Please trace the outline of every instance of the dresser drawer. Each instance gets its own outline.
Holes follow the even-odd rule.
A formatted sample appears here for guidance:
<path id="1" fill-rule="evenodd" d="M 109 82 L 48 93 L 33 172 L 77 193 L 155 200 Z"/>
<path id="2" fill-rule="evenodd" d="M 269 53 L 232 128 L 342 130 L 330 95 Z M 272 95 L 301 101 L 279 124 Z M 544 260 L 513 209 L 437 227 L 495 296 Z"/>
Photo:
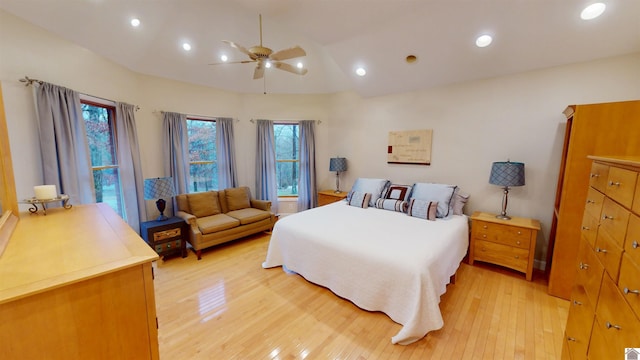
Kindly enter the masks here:
<path id="1" fill-rule="evenodd" d="M 587 197 L 585 205 L 585 211 L 584 209 L 585 214 L 588 214 L 598 219 L 600 216 L 605 195 L 594 188 L 590 187 L 588 190 Z"/>
<path id="2" fill-rule="evenodd" d="M 571 354 L 571 358 L 576 359 L 584 359 L 587 355 L 587 351 L 595 314 L 595 309 L 590 303 L 583 286 L 579 285 L 573 288 L 571 296 L 569 312 L 565 334 L 565 338 Z"/>
<path id="3" fill-rule="evenodd" d="M 640 214 L 640 176 L 639 174 L 636 184 L 636 189 L 632 207 L 633 212 Z"/>
<path id="4" fill-rule="evenodd" d="M 157 242 L 175 237 L 177 237 L 181 236 L 181 228 L 179 227 L 162 231 L 154 232 L 153 237 L 154 242 Z"/>
<path id="5" fill-rule="evenodd" d="M 624 247 L 625 251 L 631 258 L 632 260 L 638 264 L 640 264 L 640 217 L 634 214 L 630 216 Z"/>
<path id="6" fill-rule="evenodd" d="M 598 258 L 611 278 L 615 281 L 617 281 L 619 272 L 621 258 L 623 249 L 608 233 L 601 231 L 598 234 L 594 250 Z"/>
<path id="7" fill-rule="evenodd" d="M 638 173 L 634 171 L 614 167 L 610 167 L 608 175 L 608 179 L 605 194 L 618 202 L 627 208 L 631 208 L 633 201 L 634 194 Z"/>
<path id="8" fill-rule="evenodd" d="M 581 227 L 581 232 L 582 236 L 586 239 L 591 247 L 595 247 L 595 244 L 597 236 L 599 223 L 599 217 L 595 217 L 585 212 L 583 217 L 583 221 Z"/>
<path id="9" fill-rule="evenodd" d="M 586 241 L 582 240 L 580 243 L 580 247 L 578 257 L 576 285 L 581 285 L 583 286 L 591 304 L 596 306 L 604 270 L 603 266 L 598 259 L 595 254 Z"/>
<path id="10" fill-rule="evenodd" d="M 601 215 L 600 230 L 606 231 L 621 246 L 623 246 L 624 241 L 630 215 L 630 212 L 609 198 L 605 198 Z"/>
<path id="11" fill-rule="evenodd" d="M 616 285 L 608 276 L 604 276 L 600 293 L 600 297 L 596 311 L 596 316 L 597 322 L 595 326 L 599 327 L 609 347 L 619 351 L 621 355 L 624 348 L 634 347 L 640 347 L 640 322 L 626 301 Z"/>
<path id="12" fill-rule="evenodd" d="M 170 252 L 177 251 L 181 251 L 182 241 L 183 240 L 177 239 L 179 240 L 170 241 L 163 243 L 154 245 L 154 249 L 158 254 L 162 255 Z"/>
<path id="13" fill-rule="evenodd" d="M 592 164 L 590 175 L 590 186 L 598 190 L 604 194 L 606 190 L 606 186 L 608 178 L 609 167 L 610 166 L 594 162 Z"/>
<path id="14" fill-rule="evenodd" d="M 532 230 L 530 229 L 521 228 L 498 224 L 480 221 L 477 221 L 477 226 L 474 226 L 474 235 L 476 239 L 490 241 L 510 246 L 518 247 L 524 249 L 529 249 L 531 238 Z"/>
<path id="15" fill-rule="evenodd" d="M 618 283 L 618 287 L 627 302 L 638 317 L 640 318 L 640 265 L 632 261 L 630 257 L 625 253 L 622 258 Z"/>
<path id="16" fill-rule="evenodd" d="M 475 245 L 475 260 L 481 261 L 485 261 L 511 268 L 523 272 L 527 271 L 529 251 L 524 249 L 505 245 L 493 242 L 481 240 L 476 240 Z"/>

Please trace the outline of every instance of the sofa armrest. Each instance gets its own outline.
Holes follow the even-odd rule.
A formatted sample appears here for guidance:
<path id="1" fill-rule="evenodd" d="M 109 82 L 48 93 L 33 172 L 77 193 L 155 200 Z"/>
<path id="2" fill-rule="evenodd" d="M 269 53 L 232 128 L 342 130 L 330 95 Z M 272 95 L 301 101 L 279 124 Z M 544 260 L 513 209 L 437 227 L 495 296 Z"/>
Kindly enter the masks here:
<path id="1" fill-rule="evenodd" d="M 262 200 L 252 199 L 250 200 L 251 204 L 251 207 L 270 212 L 271 210 L 271 201 L 267 200 Z"/>
<path id="2" fill-rule="evenodd" d="M 183 211 L 177 211 L 175 214 L 176 216 L 181 218 L 190 225 L 191 228 L 199 229 L 196 222 L 196 216 L 190 214 Z"/>

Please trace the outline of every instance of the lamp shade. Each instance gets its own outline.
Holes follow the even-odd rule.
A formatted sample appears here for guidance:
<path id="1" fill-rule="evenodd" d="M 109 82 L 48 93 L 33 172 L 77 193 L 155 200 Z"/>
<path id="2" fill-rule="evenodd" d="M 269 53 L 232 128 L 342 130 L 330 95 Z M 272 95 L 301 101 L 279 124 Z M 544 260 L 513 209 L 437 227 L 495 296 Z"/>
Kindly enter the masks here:
<path id="1" fill-rule="evenodd" d="M 331 158 L 330 161 L 330 171 L 343 172 L 347 170 L 347 163 L 346 158 L 337 157 L 335 158 Z"/>
<path id="2" fill-rule="evenodd" d="M 145 179 L 144 186 L 144 196 L 145 200 L 150 200 L 163 198 L 167 197 L 169 198 L 174 196 L 174 191 L 173 182 L 171 177 L 166 177 L 162 178 L 153 178 Z"/>
<path id="3" fill-rule="evenodd" d="M 508 162 L 493 162 L 489 182 L 490 184 L 508 187 L 525 185 L 525 178 L 524 163 L 506 161 Z"/>

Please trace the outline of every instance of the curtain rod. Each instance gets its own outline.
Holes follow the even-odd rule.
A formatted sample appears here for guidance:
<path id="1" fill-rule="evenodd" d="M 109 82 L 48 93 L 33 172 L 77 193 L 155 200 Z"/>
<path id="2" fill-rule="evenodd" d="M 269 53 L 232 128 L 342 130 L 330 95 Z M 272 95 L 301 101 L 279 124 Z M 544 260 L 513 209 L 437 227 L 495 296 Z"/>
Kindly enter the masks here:
<path id="1" fill-rule="evenodd" d="M 25 86 L 33 85 L 33 83 L 37 83 L 41 86 L 44 82 L 44 81 L 36 79 L 30 78 L 28 76 L 24 76 L 26 77 L 19 79 L 19 81 L 25 83 Z M 81 93 L 84 95 L 111 102 L 114 102 L 114 100 L 104 98 L 88 94 Z M 135 109 L 136 111 L 140 110 L 140 106 L 136 105 L 135 104 Z"/>
<path id="2" fill-rule="evenodd" d="M 294 122 L 305 121 L 303 120 L 274 120 L 274 123 L 296 123 Z M 314 121 L 319 125 L 323 122 L 320 120 L 311 120 Z M 256 119 L 251 119 L 249 120 L 251 123 L 255 123 Z"/>
<path id="3" fill-rule="evenodd" d="M 183 114 L 185 115 L 196 120 L 200 119 L 203 120 L 215 120 L 221 118 L 230 118 L 238 122 L 241 120 L 237 119 L 232 118 L 234 117 L 216 116 L 205 115 L 191 114 Z M 170 111 L 154 110 L 153 113 L 156 114 L 163 114 L 167 112 L 172 112 Z"/>

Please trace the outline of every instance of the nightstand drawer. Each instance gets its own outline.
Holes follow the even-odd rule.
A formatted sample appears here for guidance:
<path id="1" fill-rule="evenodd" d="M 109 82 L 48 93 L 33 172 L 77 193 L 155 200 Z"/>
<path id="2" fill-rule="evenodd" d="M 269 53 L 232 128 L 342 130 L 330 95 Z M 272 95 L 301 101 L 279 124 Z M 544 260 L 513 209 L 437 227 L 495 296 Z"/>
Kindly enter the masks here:
<path id="1" fill-rule="evenodd" d="M 498 224 L 480 221 L 477 221 L 478 226 L 474 230 L 474 235 L 476 239 L 490 241 L 510 246 L 518 247 L 524 249 L 529 249 L 532 230 L 505 225 Z"/>
<path id="2" fill-rule="evenodd" d="M 523 272 L 527 271 L 529 251 L 524 249 L 519 248 L 488 241 L 480 240 L 476 240 L 474 249 L 475 253 L 475 260 L 481 261 L 485 261 L 511 268 Z"/>
<path id="3" fill-rule="evenodd" d="M 176 228 L 172 229 L 156 232 L 153 235 L 154 242 L 156 242 L 171 238 L 176 237 L 181 235 L 181 228 Z"/>
<path id="4" fill-rule="evenodd" d="M 182 242 L 181 240 L 173 240 L 175 241 L 171 241 L 160 244 L 156 244 L 154 247 L 155 251 L 159 254 L 163 254 L 174 251 L 179 251 L 181 250 Z"/>

